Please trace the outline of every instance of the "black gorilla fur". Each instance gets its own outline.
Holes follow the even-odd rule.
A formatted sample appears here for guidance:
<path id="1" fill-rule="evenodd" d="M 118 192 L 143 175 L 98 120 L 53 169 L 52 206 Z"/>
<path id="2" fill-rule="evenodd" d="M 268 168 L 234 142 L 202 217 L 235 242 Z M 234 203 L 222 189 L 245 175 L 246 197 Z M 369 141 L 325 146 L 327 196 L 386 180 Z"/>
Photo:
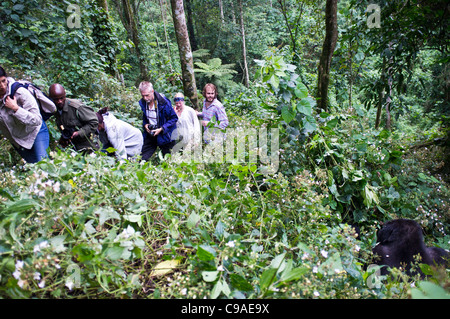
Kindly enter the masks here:
<path id="1" fill-rule="evenodd" d="M 373 249 L 373 253 L 377 256 L 375 263 L 379 265 L 386 265 L 392 268 L 397 268 L 404 267 L 408 274 L 411 274 L 411 263 L 416 261 L 414 256 L 421 255 L 420 263 L 431 265 L 445 265 L 448 261 L 449 254 L 445 249 L 434 247 L 427 247 L 423 240 L 422 229 L 418 223 L 412 220 L 404 219 L 395 219 L 384 224 L 377 234 L 377 244 Z M 385 275 L 389 272 L 385 266 L 381 270 L 381 275 Z"/>

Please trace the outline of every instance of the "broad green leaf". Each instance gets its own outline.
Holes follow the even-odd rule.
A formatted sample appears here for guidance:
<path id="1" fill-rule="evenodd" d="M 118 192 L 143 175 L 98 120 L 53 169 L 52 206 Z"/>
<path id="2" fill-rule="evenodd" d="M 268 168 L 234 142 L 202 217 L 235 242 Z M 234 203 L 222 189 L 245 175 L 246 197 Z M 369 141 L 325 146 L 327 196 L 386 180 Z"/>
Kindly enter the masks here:
<path id="1" fill-rule="evenodd" d="M 202 273 L 202 277 L 205 282 L 212 282 L 216 280 L 218 276 L 219 272 L 220 271 L 203 271 Z"/>
<path id="2" fill-rule="evenodd" d="M 64 245 L 64 242 L 66 238 L 66 235 L 61 235 L 59 236 L 53 237 L 50 239 L 49 240 L 50 245 L 51 243 L 52 248 L 55 253 L 59 253 L 64 251 L 67 249 Z"/>
<path id="3" fill-rule="evenodd" d="M 300 101 L 297 106 L 297 111 L 303 114 L 310 116 L 312 115 L 312 108 L 311 99 L 309 98 L 305 98 Z"/>
<path id="4" fill-rule="evenodd" d="M 244 291 L 252 291 L 253 289 L 253 287 L 246 279 L 241 276 L 237 274 L 231 274 L 230 277 L 230 282 L 233 287 L 239 290 Z"/>
<path id="5" fill-rule="evenodd" d="M 115 211 L 111 208 L 109 207 L 105 208 L 101 207 L 95 211 L 95 214 L 99 215 L 99 224 L 100 226 L 104 224 L 105 222 L 110 220 L 112 219 L 116 219 L 120 220 L 120 215 Z"/>
<path id="6" fill-rule="evenodd" d="M 289 123 L 294 119 L 296 114 L 290 105 L 284 105 L 281 111 L 281 113 L 283 120 L 287 123 Z"/>
<path id="7" fill-rule="evenodd" d="M 443 288 L 431 282 L 423 281 L 418 283 L 418 288 L 413 288 L 411 291 L 411 295 L 413 299 L 450 299 L 450 294 Z"/>
<path id="8" fill-rule="evenodd" d="M 315 120 L 314 117 L 310 116 L 306 116 L 303 120 L 303 127 L 306 133 L 311 133 L 317 130 L 317 125 Z"/>
<path id="9" fill-rule="evenodd" d="M 280 80 L 278 76 L 274 75 L 271 76 L 269 81 L 272 86 L 276 89 L 278 89 L 280 82 Z"/>
<path id="10" fill-rule="evenodd" d="M 124 220 L 127 220 L 133 223 L 137 223 L 139 225 L 137 226 L 142 226 L 143 218 L 143 216 L 142 215 L 134 214 L 126 214 L 128 215 L 123 215 Z"/>
<path id="11" fill-rule="evenodd" d="M 176 269 L 180 262 L 179 260 L 167 260 L 157 264 L 153 269 L 150 275 L 151 277 L 156 276 L 162 276 L 167 274 Z"/>
<path id="12" fill-rule="evenodd" d="M 260 290 L 265 293 L 265 291 L 271 286 L 274 281 L 276 277 L 277 269 L 275 268 L 269 268 L 262 273 L 260 280 Z"/>
<path id="13" fill-rule="evenodd" d="M 108 258 L 112 260 L 118 260 L 122 258 L 123 258 L 124 251 L 127 249 L 124 247 L 117 246 L 113 246 L 113 247 L 108 248 L 105 253 L 106 258 Z"/>
<path id="14" fill-rule="evenodd" d="M 282 253 L 282 254 L 276 256 L 272 261 L 270 265 L 271 268 L 275 268 L 276 269 L 280 268 L 285 257 L 286 253 Z"/>
<path id="15" fill-rule="evenodd" d="M 298 267 L 285 272 L 283 272 L 282 277 L 281 275 L 280 281 L 287 282 L 300 279 L 303 275 L 309 271 L 309 268 L 307 267 Z"/>
<path id="16" fill-rule="evenodd" d="M 191 229 L 197 226 L 197 225 L 200 220 L 200 216 L 196 213 L 194 212 L 190 214 L 186 222 L 189 229 Z"/>
<path id="17" fill-rule="evenodd" d="M 205 261 L 209 261 L 214 260 L 214 254 L 209 251 L 205 249 L 201 246 L 199 246 L 197 250 L 196 254 L 199 258 L 200 260 Z M 208 248 L 212 249 L 211 247 Z"/>
<path id="18" fill-rule="evenodd" d="M 334 128 L 336 127 L 338 123 L 338 119 L 337 118 L 333 118 L 335 119 L 330 119 L 332 120 L 328 121 L 326 126 L 330 128 Z"/>
<path id="19" fill-rule="evenodd" d="M 39 203 L 33 199 L 29 198 L 25 198 L 17 201 L 9 201 L 5 203 L 5 207 L 2 212 L 10 212 L 19 213 L 23 212 L 39 207 Z"/>
<path id="20" fill-rule="evenodd" d="M 308 95 L 308 90 L 306 86 L 302 83 L 299 83 L 294 91 L 295 94 L 297 98 L 302 99 L 306 98 Z"/>

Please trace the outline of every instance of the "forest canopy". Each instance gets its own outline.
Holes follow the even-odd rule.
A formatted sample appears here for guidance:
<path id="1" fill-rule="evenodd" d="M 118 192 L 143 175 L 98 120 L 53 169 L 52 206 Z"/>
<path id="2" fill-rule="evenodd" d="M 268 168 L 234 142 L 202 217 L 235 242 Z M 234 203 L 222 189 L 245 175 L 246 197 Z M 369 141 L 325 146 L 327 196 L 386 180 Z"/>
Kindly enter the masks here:
<path id="1" fill-rule="evenodd" d="M 374 282 L 373 253 L 377 231 L 385 221 L 401 218 L 416 220 L 423 229 L 426 245 L 450 249 L 450 149 L 450 105 L 449 28 L 450 5 L 444 0 L 377 1 L 331 0 L 99 0 L 93 1 L 3 0 L 0 4 L 0 64 L 13 79 L 30 81 L 47 93 L 51 83 L 63 84 L 69 97 L 79 99 L 96 111 L 107 106 L 117 117 L 142 131 L 139 83 L 147 80 L 170 100 L 181 91 L 187 99 L 185 103 L 201 113 L 204 85 L 213 82 L 228 116 L 227 139 L 244 147 L 219 160 L 204 152 L 201 161 L 184 161 L 176 153 L 166 158 L 156 153 L 150 161 L 119 161 L 100 152 L 86 156 L 58 146 L 60 133 L 53 119 L 47 121 L 50 137 L 49 157 L 35 164 L 25 163 L 5 137 L 0 142 L 0 298 L 270 298 L 276 299 L 351 298 L 449 298 L 449 267 L 437 268 L 416 262 L 424 276 L 409 276 L 399 270 Z M 271 146 L 266 149 L 251 146 L 252 134 Z"/>

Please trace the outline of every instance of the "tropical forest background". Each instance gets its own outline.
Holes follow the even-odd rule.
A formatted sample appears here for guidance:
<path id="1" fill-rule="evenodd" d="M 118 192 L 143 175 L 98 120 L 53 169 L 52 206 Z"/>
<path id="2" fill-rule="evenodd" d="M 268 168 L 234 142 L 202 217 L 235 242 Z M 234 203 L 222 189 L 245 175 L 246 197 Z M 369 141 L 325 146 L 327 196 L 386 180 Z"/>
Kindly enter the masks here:
<path id="1" fill-rule="evenodd" d="M 270 132 L 278 132 L 277 172 L 263 172 L 263 163 L 246 161 L 180 161 L 176 155 L 165 159 L 156 154 L 150 162 L 120 161 L 98 153 L 85 156 L 57 147 L 59 134 L 51 118 L 48 122 L 51 137 L 50 158 L 35 164 L 25 164 L 5 139 L 0 140 L 0 298 L 294 298 L 359 298 L 363 299 L 449 297 L 449 270 L 417 265 L 429 276 L 410 278 L 399 270 L 384 279 L 376 275 L 377 268 L 371 268 L 377 229 L 386 221 L 397 218 L 415 219 L 423 228 L 426 245 L 450 249 L 449 130 L 450 117 L 449 2 L 438 0 L 355 1 L 351 0 L 101 0 L 93 1 L 3 0 L 0 4 L 0 64 L 14 78 L 32 81 L 46 91 L 52 83 L 62 83 L 70 97 L 79 98 L 96 110 L 106 106 L 119 118 L 141 129 L 138 82 L 148 80 L 171 100 L 176 92 L 184 92 L 189 106 L 201 111 L 202 88 L 208 81 L 216 84 L 230 121 L 229 129 L 266 128 L 269 142 L 277 137 Z"/>

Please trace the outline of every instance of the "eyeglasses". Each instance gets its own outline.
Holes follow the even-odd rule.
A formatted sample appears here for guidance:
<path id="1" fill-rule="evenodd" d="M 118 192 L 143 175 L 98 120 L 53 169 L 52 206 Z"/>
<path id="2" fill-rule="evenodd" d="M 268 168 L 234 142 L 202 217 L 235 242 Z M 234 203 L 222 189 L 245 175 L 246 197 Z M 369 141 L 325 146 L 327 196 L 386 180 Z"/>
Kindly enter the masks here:
<path id="1" fill-rule="evenodd" d="M 174 98 L 174 102 L 184 101 L 184 98 L 182 97 L 176 97 L 178 98 Z"/>

